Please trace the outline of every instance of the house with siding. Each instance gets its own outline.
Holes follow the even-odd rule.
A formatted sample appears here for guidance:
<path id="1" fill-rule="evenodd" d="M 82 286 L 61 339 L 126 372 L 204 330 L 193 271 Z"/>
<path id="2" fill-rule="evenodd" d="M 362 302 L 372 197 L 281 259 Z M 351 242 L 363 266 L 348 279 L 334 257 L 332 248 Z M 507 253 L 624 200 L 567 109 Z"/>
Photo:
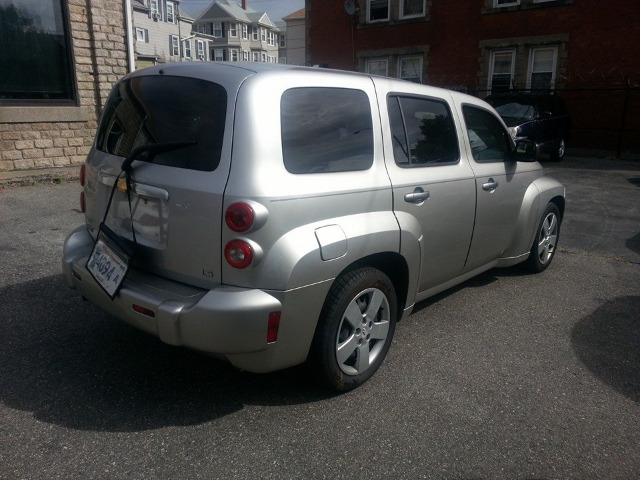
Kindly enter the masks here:
<path id="1" fill-rule="evenodd" d="M 266 12 L 256 11 L 247 6 L 246 0 L 239 4 L 229 0 L 219 0 L 203 10 L 194 22 L 194 32 L 208 41 L 208 51 L 209 59 L 213 61 L 248 61 L 278 63 L 279 53 L 279 37 L 280 31 L 277 27 L 269 18 Z"/>
<path id="2" fill-rule="evenodd" d="M 286 16 L 282 19 L 285 26 L 282 30 L 286 33 L 281 33 L 280 44 L 280 51 L 281 63 L 303 66 L 307 64 L 306 53 L 306 22 L 305 9 L 303 8 Z"/>
<path id="3" fill-rule="evenodd" d="M 208 49 L 208 40 L 193 31 L 194 19 L 182 9 L 179 1 L 167 0 L 132 0 L 136 61 L 136 69 L 158 64 L 182 61 L 204 61 L 209 60 Z"/>

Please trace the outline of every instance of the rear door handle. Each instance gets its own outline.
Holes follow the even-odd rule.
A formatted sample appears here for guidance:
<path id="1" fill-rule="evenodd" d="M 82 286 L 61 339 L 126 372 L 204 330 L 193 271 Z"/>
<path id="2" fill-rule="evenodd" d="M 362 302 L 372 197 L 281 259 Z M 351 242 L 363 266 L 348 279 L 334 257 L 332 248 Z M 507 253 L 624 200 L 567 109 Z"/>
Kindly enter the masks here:
<path id="1" fill-rule="evenodd" d="M 490 178 L 487 183 L 484 183 L 482 188 L 486 191 L 493 191 L 497 188 L 499 184 L 492 178 Z"/>
<path id="2" fill-rule="evenodd" d="M 410 203 L 418 204 L 423 202 L 429 198 L 430 194 L 428 191 L 424 191 L 421 187 L 416 187 L 413 193 L 409 193 L 404 195 L 405 202 Z"/>

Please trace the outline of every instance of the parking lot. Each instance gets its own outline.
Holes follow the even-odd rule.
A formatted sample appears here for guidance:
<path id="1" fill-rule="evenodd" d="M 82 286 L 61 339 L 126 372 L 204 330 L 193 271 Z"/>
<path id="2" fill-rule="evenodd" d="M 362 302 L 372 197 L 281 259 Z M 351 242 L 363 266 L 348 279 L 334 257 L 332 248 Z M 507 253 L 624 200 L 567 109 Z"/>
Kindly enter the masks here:
<path id="1" fill-rule="evenodd" d="M 148 478 L 265 479 L 329 478 L 566 479 L 638 477 L 640 463 L 640 163 L 567 157 L 563 163 L 546 165 L 548 171 L 567 186 L 567 209 L 555 262 L 543 274 L 531 275 L 518 268 L 493 270 L 418 305 L 413 315 L 398 325 L 390 353 L 378 373 L 362 387 L 348 394 L 334 395 L 318 387 L 304 366 L 266 375 L 245 374 L 207 356 L 167 345 L 110 317 L 69 290 L 61 277 L 61 248 L 65 235 L 84 220 L 78 210 L 80 186 L 73 181 L 0 189 L 0 468 L 0 479 Z"/>

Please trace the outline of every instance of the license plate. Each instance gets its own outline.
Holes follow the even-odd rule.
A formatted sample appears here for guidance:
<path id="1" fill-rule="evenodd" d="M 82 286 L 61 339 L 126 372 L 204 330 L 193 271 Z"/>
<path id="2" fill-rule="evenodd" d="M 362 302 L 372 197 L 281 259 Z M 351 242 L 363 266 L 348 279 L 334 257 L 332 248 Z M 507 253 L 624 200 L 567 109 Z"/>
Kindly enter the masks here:
<path id="1" fill-rule="evenodd" d="M 128 270 L 130 257 L 110 239 L 108 235 L 101 227 L 95 244 L 87 262 L 86 268 L 95 280 L 112 299 L 114 298 L 123 281 Z"/>

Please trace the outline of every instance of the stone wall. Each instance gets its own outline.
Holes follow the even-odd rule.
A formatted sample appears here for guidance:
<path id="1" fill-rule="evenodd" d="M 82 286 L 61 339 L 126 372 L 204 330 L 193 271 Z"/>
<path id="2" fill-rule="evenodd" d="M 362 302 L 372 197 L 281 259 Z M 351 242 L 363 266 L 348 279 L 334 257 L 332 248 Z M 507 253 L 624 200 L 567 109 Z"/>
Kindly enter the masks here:
<path id="1" fill-rule="evenodd" d="M 67 0 L 74 60 L 78 102 L 77 106 L 0 106 L 0 171 L 26 170 L 68 166 L 84 162 L 93 142 L 99 116 L 112 86 L 117 80 L 128 72 L 127 45 L 127 33 L 125 24 L 124 1 L 104 0 Z"/>

